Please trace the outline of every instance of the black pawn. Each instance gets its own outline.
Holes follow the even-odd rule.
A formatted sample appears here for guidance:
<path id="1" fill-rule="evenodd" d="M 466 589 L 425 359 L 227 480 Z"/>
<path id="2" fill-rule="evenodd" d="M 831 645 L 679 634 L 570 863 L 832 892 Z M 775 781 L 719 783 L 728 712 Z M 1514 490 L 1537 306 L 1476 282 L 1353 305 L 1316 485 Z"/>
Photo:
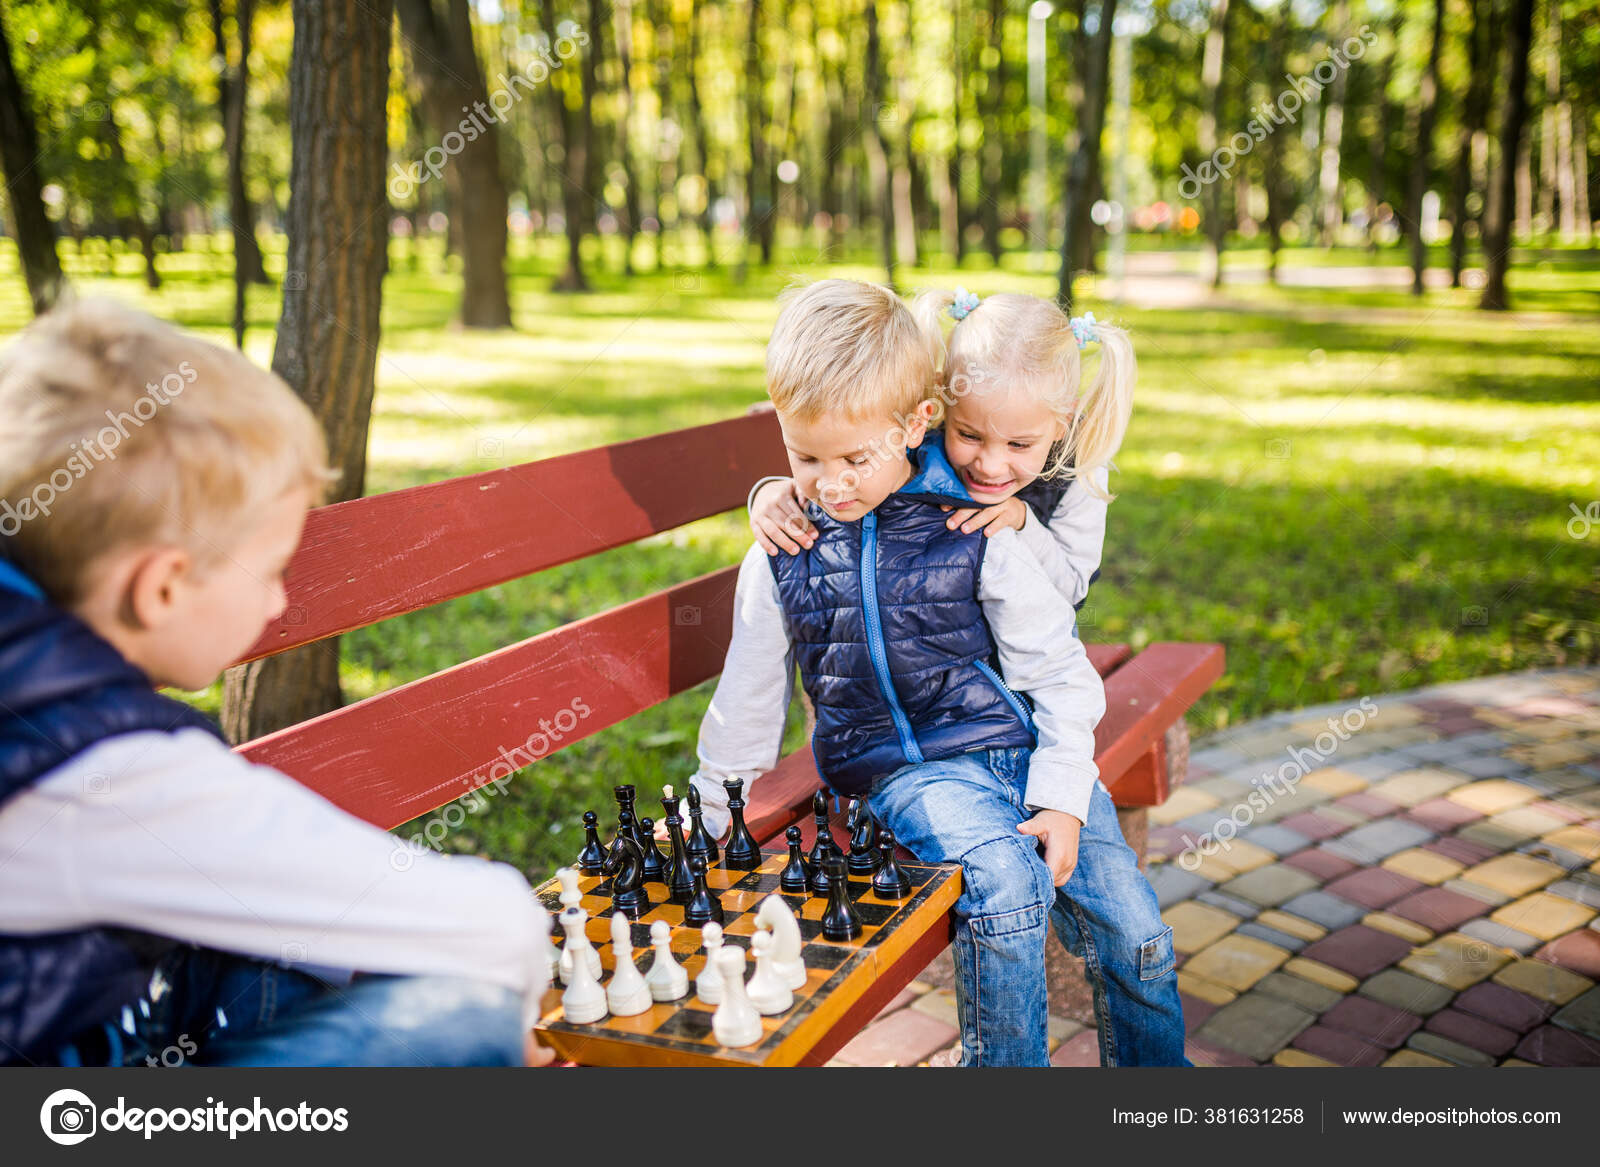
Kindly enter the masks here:
<path id="1" fill-rule="evenodd" d="M 850 896 L 844 859 L 836 855 L 829 858 L 829 882 L 828 903 L 821 920 L 824 938 L 831 941 L 847 941 L 860 935 L 863 929 L 862 921 Z"/>
<path id="2" fill-rule="evenodd" d="M 762 856 L 756 841 L 744 821 L 744 802 L 742 798 L 743 780 L 731 779 L 723 783 L 729 795 L 728 802 L 732 825 L 730 836 L 724 852 L 723 865 L 727 868 L 735 870 L 752 870 L 760 866 Z"/>
<path id="3" fill-rule="evenodd" d="M 621 816 L 617 848 L 607 860 L 602 873 L 612 878 L 612 899 L 615 909 L 636 920 L 652 906 L 643 887 L 644 855 L 638 844 L 634 841 L 632 815 L 624 811 Z"/>
<path id="4" fill-rule="evenodd" d="M 847 866 L 851 875 L 871 875 L 878 868 L 877 838 L 878 826 L 863 801 L 857 798 L 851 800 L 849 822 L 852 834 Z"/>
<path id="5" fill-rule="evenodd" d="M 682 830 L 682 818 L 678 813 L 679 799 L 675 796 L 665 796 L 661 800 L 666 812 L 666 819 L 671 849 L 665 878 L 671 902 L 681 904 L 687 901 L 693 889 L 693 878 Z"/>
<path id="6" fill-rule="evenodd" d="M 826 881 L 825 863 L 828 857 L 836 848 L 829 825 L 826 794 L 819 790 L 813 796 L 813 812 L 816 829 L 814 844 L 809 857 L 809 863 L 814 875 L 821 869 L 825 891 Z"/>
<path id="7" fill-rule="evenodd" d="M 892 830 L 886 827 L 881 829 L 878 841 L 880 865 L 872 880 L 873 891 L 878 897 L 899 900 L 910 896 L 912 888 L 909 877 L 899 865 L 895 856 L 896 840 Z"/>
<path id="8" fill-rule="evenodd" d="M 780 889 L 785 892 L 804 894 L 809 890 L 810 874 L 802 853 L 801 830 L 799 826 L 790 826 L 786 832 L 789 851 L 789 856 L 787 864 L 780 876 Z"/>
<path id="9" fill-rule="evenodd" d="M 691 783 L 687 792 L 688 810 L 690 829 L 686 841 L 687 850 L 690 855 L 700 854 L 705 856 L 709 864 L 716 863 L 720 856 L 720 851 L 715 841 L 704 826 L 700 792 Z"/>
<path id="10" fill-rule="evenodd" d="M 693 885 L 690 899 L 684 907 L 684 924 L 691 926 L 701 926 L 712 921 L 721 924 L 724 920 L 724 912 L 719 900 L 708 888 L 706 878 L 708 865 L 703 855 L 695 855 L 690 860 L 693 876 Z"/>
<path id="11" fill-rule="evenodd" d="M 600 843 L 598 836 L 598 815 L 592 811 L 585 811 L 582 817 L 586 835 L 585 842 L 577 861 L 579 868 L 584 874 L 593 875 L 599 874 L 607 858 L 606 848 Z"/>
<path id="12" fill-rule="evenodd" d="M 639 821 L 638 834 L 643 837 L 644 879 L 649 882 L 664 882 L 668 861 L 666 856 L 659 850 L 654 835 L 654 821 L 647 817 Z"/>

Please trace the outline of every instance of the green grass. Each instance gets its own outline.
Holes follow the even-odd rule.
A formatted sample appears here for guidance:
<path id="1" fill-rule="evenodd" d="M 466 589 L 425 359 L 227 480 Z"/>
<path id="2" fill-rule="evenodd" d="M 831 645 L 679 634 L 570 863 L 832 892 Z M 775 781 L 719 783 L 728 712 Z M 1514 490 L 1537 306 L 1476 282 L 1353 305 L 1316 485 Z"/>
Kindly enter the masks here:
<path id="1" fill-rule="evenodd" d="M 1403 292 L 1229 287 L 1230 309 L 1156 310 L 1106 304 L 1087 283 L 1083 305 L 1132 328 L 1141 369 L 1135 417 L 1114 478 L 1104 567 L 1080 621 L 1088 641 L 1218 640 L 1228 647 L 1228 673 L 1192 713 L 1201 733 L 1268 712 L 1513 669 L 1600 661 L 1600 531 L 1574 539 L 1567 522 L 1600 497 L 1600 260 L 1578 251 L 1512 270 L 1512 297 L 1533 316 L 1479 314 L 1473 292 L 1432 292 L 1419 304 Z M 512 263 L 516 333 L 481 336 L 450 328 L 458 279 L 429 257 L 415 273 L 402 262 L 387 283 L 368 487 L 371 493 L 734 415 L 762 397 L 762 358 L 777 291 L 795 274 L 876 275 L 868 256 L 823 270 L 803 250 L 736 287 L 726 273 L 599 275 L 593 296 L 560 298 L 547 290 L 560 249 L 548 240 Z M 345 687 L 354 700 L 737 559 L 749 542 L 741 511 L 354 633 L 344 639 Z M 630 780 L 650 792 L 689 775 L 706 685 L 541 761 L 444 841 L 447 849 L 494 855 L 540 873 L 577 850 L 583 809 L 604 809 L 612 784 Z M 116 275 L 101 278 L 102 258 L 69 256 L 83 291 L 111 294 L 222 340 L 231 303 L 224 255 L 188 253 L 165 257 L 166 287 L 146 293 L 137 255 L 115 255 Z M 1053 292 L 1053 279 L 1020 256 L 993 272 L 981 256 L 965 269 L 909 272 L 902 283 Z M 0 251 L 0 338 L 24 323 L 27 307 L 11 253 Z M 252 289 L 250 355 L 267 363 L 279 291 Z M 1287 251 L 1285 263 L 1324 262 L 1319 253 Z M 219 685 L 194 699 L 215 710 Z"/>

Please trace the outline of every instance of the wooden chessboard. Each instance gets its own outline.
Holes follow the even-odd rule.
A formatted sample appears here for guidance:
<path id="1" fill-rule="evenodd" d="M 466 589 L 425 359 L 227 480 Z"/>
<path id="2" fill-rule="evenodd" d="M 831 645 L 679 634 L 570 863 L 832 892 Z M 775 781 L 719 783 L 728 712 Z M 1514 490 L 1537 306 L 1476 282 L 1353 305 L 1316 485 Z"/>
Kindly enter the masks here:
<path id="1" fill-rule="evenodd" d="M 901 901 L 882 899 L 871 890 L 870 877 L 850 877 L 850 895 L 863 921 L 863 933 L 849 942 L 827 941 L 820 932 L 826 897 L 780 894 L 779 875 L 787 860 L 787 850 L 767 852 L 755 871 L 727 870 L 718 862 L 707 871 L 707 884 L 719 897 L 724 910 L 724 942 L 748 949 L 758 909 L 767 896 L 778 892 L 794 911 L 801 930 L 807 980 L 787 1012 L 762 1018 L 764 1037 L 756 1044 L 735 1050 L 720 1046 L 711 1033 L 714 1007 L 698 1000 L 692 984 L 704 964 L 700 929 L 682 924 L 682 906 L 670 903 L 664 883 L 645 883 L 653 907 L 631 925 L 635 962 L 643 973 L 654 962 L 649 926 L 659 919 L 673 925 L 672 950 L 691 978 L 690 994 L 675 1002 L 655 1004 L 648 1012 L 626 1018 L 610 1016 L 583 1026 L 564 1020 L 559 984 L 547 992 L 538 1028 L 542 1041 L 568 1059 L 583 1064 L 621 1066 L 788 1066 L 817 1063 L 849 1038 L 835 1027 L 883 1004 L 876 999 L 899 977 L 889 995 L 903 987 L 950 940 L 951 908 L 961 893 L 961 870 L 958 864 L 900 864 L 912 883 L 912 895 Z M 582 876 L 583 908 L 591 914 L 585 931 L 599 953 L 607 982 L 615 965 L 610 936 L 612 911 L 609 878 Z M 535 890 L 553 915 L 561 910 L 559 884 L 553 879 Z"/>

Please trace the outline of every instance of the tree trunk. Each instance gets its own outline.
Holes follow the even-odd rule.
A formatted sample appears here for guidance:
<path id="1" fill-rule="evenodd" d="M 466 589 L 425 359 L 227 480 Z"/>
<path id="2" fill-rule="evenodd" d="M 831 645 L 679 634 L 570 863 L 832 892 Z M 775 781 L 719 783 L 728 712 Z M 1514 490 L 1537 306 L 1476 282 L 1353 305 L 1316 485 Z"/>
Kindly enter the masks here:
<path id="1" fill-rule="evenodd" d="M 1266 217 L 1269 253 L 1266 276 L 1269 284 L 1276 285 L 1278 281 L 1278 268 L 1282 242 L 1282 226 L 1286 217 L 1286 197 L 1283 168 L 1283 143 L 1277 133 L 1268 133 L 1264 141 L 1262 181 L 1266 197 Z M 1268 72 L 1272 79 L 1283 77 L 1286 71 L 1286 56 L 1290 33 L 1292 0 L 1282 0 L 1269 34 L 1268 51 L 1270 64 Z"/>
<path id="2" fill-rule="evenodd" d="M 696 166 L 702 182 L 704 201 L 697 218 L 706 253 L 706 267 L 714 270 L 717 266 L 712 221 L 712 211 L 715 195 L 709 170 L 708 128 L 704 115 L 697 76 L 700 53 L 699 25 L 701 5 L 691 6 L 688 17 L 689 33 L 685 65 L 690 113 L 696 147 Z"/>
<path id="3" fill-rule="evenodd" d="M 322 423 L 332 464 L 343 472 L 333 502 L 363 495 L 367 438 L 373 392 L 388 225 L 386 189 L 388 74 L 392 12 L 389 0 L 294 0 L 289 112 L 291 155 L 287 270 L 273 368 L 302 396 Z M 245 741 L 334 709 L 341 704 L 336 637 L 229 670 L 225 677 L 223 725 L 231 741 Z"/>
<path id="4" fill-rule="evenodd" d="M 56 246 L 55 227 L 46 214 L 42 194 L 43 183 L 38 167 L 40 151 L 32 104 L 13 65 L 3 17 L 0 10 L 0 163 L 4 170 L 11 232 L 16 242 L 34 314 L 42 314 L 54 306 L 66 286 Z"/>
<path id="5" fill-rule="evenodd" d="M 1501 128 L 1500 169 L 1496 179 L 1500 194 L 1493 216 L 1486 224 L 1485 241 L 1487 277 L 1480 308 L 1505 311 L 1509 306 L 1505 280 L 1510 248 L 1508 212 L 1512 206 L 1517 161 L 1522 154 L 1523 134 L 1528 110 L 1527 93 L 1528 67 L 1532 22 L 1533 0 L 1514 0 L 1506 43 L 1506 81 Z"/>
<path id="6" fill-rule="evenodd" d="M 1077 35 L 1083 39 L 1084 85 L 1076 147 L 1072 154 L 1063 192 L 1064 227 L 1058 275 L 1058 298 L 1064 309 L 1070 312 L 1074 302 L 1073 285 L 1077 273 L 1086 269 L 1090 252 L 1091 223 L 1090 212 L 1099 178 L 1101 141 L 1107 104 L 1110 48 L 1117 0 L 1101 0 L 1098 26 L 1091 40 L 1080 24 Z"/>
<path id="7" fill-rule="evenodd" d="M 964 214 L 962 195 L 964 157 L 961 136 L 965 78 L 967 62 L 962 23 L 961 0 L 951 0 L 952 40 L 952 70 L 953 96 L 951 118 L 953 135 L 951 150 L 946 163 L 945 176 L 940 186 L 941 228 L 945 248 L 958 268 L 965 257 Z"/>
<path id="8" fill-rule="evenodd" d="M 736 268 L 736 280 L 741 283 L 746 279 L 750 249 L 760 243 L 761 221 L 771 213 L 769 194 L 765 189 L 768 168 L 766 152 L 765 97 L 760 41 L 761 21 L 761 0 L 749 0 L 748 19 L 744 44 L 743 98 L 748 154 L 745 182 L 743 241 Z M 763 255 L 763 264 L 769 262 L 769 256 Z"/>
<path id="9" fill-rule="evenodd" d="M 1412 280 L 1412 295 L 1420 297 L 1424 292 L 1424 275 L 1427 259 L 1427 242 L 1423 239 L 1422 222 L 1422 204 L 1430 173 L 1432 157 L 1432 138 L 1439 91 L 1439 62 L 1443 38 L 1444 0 L 1434 0 L 1434 18 L 1428 66 L 1423 76 L 1414 119 L 1415 125 L 1414 150 L 1407 204 L 1407 217 L 1410 232 Z"/>
<path id="10" fill-rule="evenodd" d="M 988 74 L 979 107 L 983 128 L 981 187 L 979 198 L 980 216 L 986 245 L 993 263 L 998 266 L 1002 256 L 999 201 L 1004 175 L 1004 145 L 1000 125 L 1007 71 L 1004 41 L 1005 0 L 990 0 L 988 15 L 988 43 L 997 53 L 996 65 Z"/>
<path id="11" fill-rule="evenodd" d="M 891 187 L 894 206 L 896 260 L 900 266 L 914 268 L 919 265 L 918 224 L 916 193 L 919 187 L 912 140 L 915 102 L 903 69 L 885 71 L 894 73 L 895 99 L 894 104 L 896 128 L 900 131 L 894 144 L 888 147 L 891 151 Z M 904 60 L 913 61 L 917 58 L 914 43 L 915 24 L 912 20 L 907 27 L 908 42 L 904 52 Z"/>
<path id="12" fill-rule="evenodd" d="M 578 75 L 580 102 L 576 114 L 567 107 L 565 91 L 552 76 L 546 83 L 560 131 L 564 150 L 561 189 L 568 253 L 565 269 L 554 285 L 554 290 L 561 292 L 588 292 L 590 285 L 584 273 L 581 252 L 587 202 L 592 193 L 585 184 L 593 132 L 592 105 L 595 77 L 594 52 L 585 53 L 583 66 Z M 553 5 L 546 3 L 539 6 L 545 23 L 546 38 L 552 49 L 558 41 Z"/>
<path id="13" fill-rule="evenodd" d="M 243 279 L 251 283 L 270 285 L 255 231 L 255 211 L 247 196 L 244 178 L 244 136 L 248 89 L 248 59 L 252 37 L 254 0 L 239 0 L 235 17 L 240 48 L 240 60 L 237 68 L 230 68 L 222 0 L 210 0 L 209 8 L 216 54 L 219 62 L 218 75 L 219 112 L 224 130 L 224 148 L 228 163 L 229 211 L 234 239 L 236 281 L 242 272 Z M 236 320 L 236 337 L 242 333 Z"/>
<path id="14" fill-rule="evenodd" d="M 462 257 L 463 286 L 460 323 L 469 328 L 507 328 L 511 322 L 506 270 L 508 194 L 500 166 L 497 112 L 488 107 L 489 95 L 474 43 L 468 0 L 395 0 L 413 72 L 421 85 L 426 123 L 435 137 L 434 146 L 447 154 L 445 178 L 452 220 L 459 228 L 457 238 Z M 460 147 L 451 150 L 452 138 Z"/>
<path id="15" fill-rule="evenodd" d="M 1532 149 L 1532 134 L 1522 138 L 1516 166 L 1515 191 L 1515 237 L 1526 240 L 1532 236 L 1533 186 L 1531 159 Z"/>
<path id="16" fill-rule="evenodd" d="M 868 41 L 865 68 L 866 101 L 863 117 L 870 120 L 865 139 L 878 206 L 880 249 L 888 287 L 895 288 L 896 257 L 894 203 L 889 165 L 889 147 L 883 131 L 881 114 L 883 93 L 881 51 L 877 14 L 877 0 L 867 0 L 865 8 Z"/>
<path id="17" fill-rule="evenodd" d="M 1343 212 L 1340 162 L 1345 101 L 1349 70 L 1347 66 L 1339 69 L 1332 82 L 1328 103 L 1325 109 L 1320 168 L 1319 194 L 1322 211 L 1320 229 L 1322 246 L 1329 249 L 1335 244 L 1339 230 L 1343 223 Z M 1329 24 L 1335 43 L 1342 45 L 1349 34 L 1349 0 L 1339 0 Z"/>
<path id="18" fill-rule="evenodd" d="M 1588 192 L 1588 148 L 1586 111 L 1580 106 L 1573 110 L 1574 145 L 1573 150 L 1576 233 L 1575 242 L 1588 246 L 1592 237 L 1592 222 Z"/>
<path id="19" fill-rule="evenodd" d="M 619 89 L 622 105 L 617 126 L 617 160 L 623 170 L 625 183 L 623 236 L 624 240 L 624 273 L 630 276 L 634 274 L 632 255 L 641 217 L 638 179 L 630 150 L 630 131 L 634 108 L 632 76 L 633 55 L 632 51 L 633 25 L 631 0 L 616 0 L 613 6 L 614 32 L 617 42 L 619 73 Z"/>
<path id="20" fill-rule="evenodd" d="M 1206 105 L 1199 124 L 1198 140 L 1203 163 L 1212 159 L 1218 147 L 1218 135 L 1224 92 L 1222 84 L 1231 0 L 1213 0 L 1208 32 L 1204 44 L 1201 83 Z M 1213 288 L 1220 287 L 1223 280 L 1221 258 L 1225 242 L 1225 225 L 1222 213 L 1222 188 L 1220 180 L 1214 179 L 1205 186 L 1205 222 L 1209 248 L 1206 262 L 1207 270 L 1205 274 Z"/>
<path id="21" fill-rule="evenodd" d="M 1491 74 L 1488 58 L 1492 59 L 1492 45 L 1488 38 L 1488 24 L 1480 10 L 1486 0 L 1468 0 L 1468 83 L 1457 140 L 1457 152 L 1452 191 L 1451 214 L 1452 225 L 1450 247 L 1452 288 L 1460 288 L 1467 241 L 1467 228 L 1470 216 L 1467 205 L 1472 188 L 1472 153 L 1475 136 L 1483 130 L 1486 118 Z"/>
<path id="22" fill-rule="evenodd" d="M 1390 50 L 1386 56 L 1378 87 L 1377 126 L 1372 139 L 1368 188 L 1368 249 L 1376 253 L 1378 240 L 1377 233 L 1379 207 L 1384 203 L 1383 192 L 1386 185 L 1386 154 L 1391 104 L 1388 94 L 1397 55 L 1403 20 L 1403 8 L 1397 7 L 1390 24 L 1391 40 Z"/>

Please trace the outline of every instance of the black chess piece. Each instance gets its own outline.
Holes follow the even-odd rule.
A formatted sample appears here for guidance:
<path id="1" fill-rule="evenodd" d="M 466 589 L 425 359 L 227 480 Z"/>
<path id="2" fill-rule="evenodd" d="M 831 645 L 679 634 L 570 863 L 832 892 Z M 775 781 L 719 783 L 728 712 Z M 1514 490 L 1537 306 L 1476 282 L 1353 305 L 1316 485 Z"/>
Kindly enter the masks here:
<path id="1" fill-rule="evenodd" d="M 579 868 L 584 874 L 593 875 L 599 874 L 607 858 L 606 848 L 600 843 L 598 836 L 598 815 L 592 811 L 587 811 L 581 816 L 586 835 L 585 842 L 577 861 Z"/>
<path id="2" fill-rule="evenodd" d="M 816 833 L 814 843 L 809 856 L 809 865 L 813 873 L 814 882 L 817 871 L 821 870 L 825 891 L 826 881 L 825 865 L 827 858 L 836 848 L 829 826 L 827 800 L 826 795 L 820 790 L 814 794 L 812 803 Z"/>
<path id="3" fill-rule="evenodd" d="M 671 848 L 664 881 L 668 886 L 670 902 L 681 904 L 686 902 L 693 890 L 693 877 L 682 829 L 683 820 L 678 812 L 679 802 L 677 796 L 664 796 L 661 801 L 666 812 L 666 820 Z"/>
<path id="4" fill-rule="evenodd" d="M 645 840 L 642 849 L 644 862 L 643 877 L 646 882 L 664 882 L 668 863 L 667 857 L 659 850 L 654 835 L 654 820 L 646 817 L 639 821 L 637 834 Z"/>
<path id="5" fill-rule="evenodd" d="M 850 814 L 847 821 L 851 834 L 851 843 L 847 865 L 849 872 L 855 875 L 870 875 L 878 868 L 877 838 L 878 826 L 864 802 L 858 798 L 853 798 L 850 803 Z"/>
<path id="6" fill-rule="evenodd" d="M 743 781 L 738 779 L 728 779 L 723 784 L 728 793 L 728 807 L 731 817 L 731 833 L 723 855 L 723 867 L 735 870 L 753 870 L 761 865 L 762 859 L 759 847 L 744 821 L 744 801 L 742 797 Z"/>
<path id="7" fill-rule="evenodd" d="M 881 898 L 900 900 L 910 895 L 912 889 L 909 877 L 900 866 L 895 856 L 896 841 L 893 830 L 885 827 L 880 830 L 878 841 L 880 866 L 872 878 L 873 892 Z"/>
<path id="8" fill-rule="evenodd" d="M 632 836 L 642 851 L 646 850 L 646 839 L 636 807 L 636 788 L 631 784 L 624 784 L 616 789 L 622 792 L 619 796 L 619 811 L 625 811 L 632 817 L 634 824 Z"/>
<path id="9" fill-rule="evenodd" d="M 612 898 L 615 909 L 636 920 L 652 907 L 643 886 L 644 858 L 642 851 L 634 840 L 632 816 L 624 810 L 621 815 L 618 837 L 618 850 L 608 857 L 602 873 L 612 878 Z"/>
<path id="10" fill-rule="evenodd" d="M 721 854 L 715 841 L 704 826 L 701 795 L 691 782 L 688 788 L 687 795 L 690 830 L 687 837 L 686 844 L 689 855 L 701 854 L 705 856 L 709 864 L 716 864 Z"/>
<path id="11" fill-rule="evenodd" d="M 780 889 L 785 892 L 800 894 L 806 894 L 809 888 L 810 874 L 802 853 L 801 830 L 799 826 L 790 826 L 786 831 L 789 854 L 788 862 L 780 876 Z"/>
<path id="12" fill-rule="evenodd" d="M 862 920 L 850 896 L 845 861 L 842 857 L 834 855 L 829 858 L 829 881 L 828 902 L 821 920 L 824 938 L 833 941 L 845 941 L 860 935 L 863 929 Z"/>
<path id="13" fill-rule="evenodd" d="M 685 925 L 698 927 L 712 921 L 724 923 L 724 912 L 719 900 L 707 886 L 706 877 L 708 865 L 703 855 L 694 855 L 690 860 L 693 877 L 693 889 L 688 903 L 684 906 L 683 915 Z"/>

